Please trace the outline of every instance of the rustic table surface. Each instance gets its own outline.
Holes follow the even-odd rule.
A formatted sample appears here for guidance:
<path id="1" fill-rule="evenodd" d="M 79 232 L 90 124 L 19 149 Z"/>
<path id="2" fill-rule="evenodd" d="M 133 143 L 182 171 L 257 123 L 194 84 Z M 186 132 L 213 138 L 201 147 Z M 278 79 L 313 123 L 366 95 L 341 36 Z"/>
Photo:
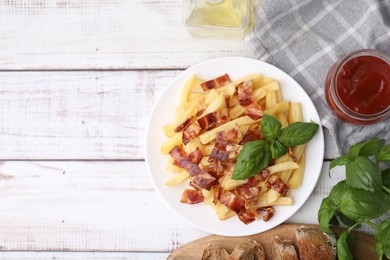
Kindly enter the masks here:
<path id="1" fill-rule="evenodd" d="M 143 146 L 145 126 L 151 107 L 167 84 L 184 69 L 199 62 L 215 57 L 234 56 L 252 57 L 244 40 L 208 39 L 192 38 L 181 24 L 181 0 L 86 0 L 82 1 L 64 0 L 0 0 L 0 231 L 0 259 L 83 259 L 87 258 L 100 259 L 164 259 L 173 250 L 188 242 L 208 235 L 175 215 L 162 201 L 154 189 L 146 171 Z M 316 212 L 322 199 L 338 178 L 330 180 L 327 175 L 329 160 L 335 156 L 335 147 L 326 134 L 326 148 L 323 170 L 316 188 L 304 207 L 287 222 L 294 223 L 317 223 Z"/>

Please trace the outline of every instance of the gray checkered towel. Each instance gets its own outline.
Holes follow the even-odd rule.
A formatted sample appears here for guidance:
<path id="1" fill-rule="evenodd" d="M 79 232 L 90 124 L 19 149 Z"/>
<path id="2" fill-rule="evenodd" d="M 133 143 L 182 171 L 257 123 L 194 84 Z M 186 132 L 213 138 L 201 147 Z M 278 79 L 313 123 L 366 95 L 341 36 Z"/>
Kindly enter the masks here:
<path id="1" fill-rule="evenodd" d="M 389 141 L 390 137 L 390 119 L 370 126 L 357 126 L 343 122 L 333 115 L 326 103 L 324 92 L 324 84 L 327 73 L 336 60 L 353 51 L 361 49 L 377 49 L 390 53 L 390 0 L 260 0 L 255 9 L 255 16 L 256 24 L 254 30 L 248 37 L 249 43 L 257 58 L 272 64 L 285 71 L 297 81 L 308 93 L 320 114 L 322 125 L 329 130 L 337 146 L 339 153 L 346 152 L 350 145 L 370 137 L 378 136 Z"/>

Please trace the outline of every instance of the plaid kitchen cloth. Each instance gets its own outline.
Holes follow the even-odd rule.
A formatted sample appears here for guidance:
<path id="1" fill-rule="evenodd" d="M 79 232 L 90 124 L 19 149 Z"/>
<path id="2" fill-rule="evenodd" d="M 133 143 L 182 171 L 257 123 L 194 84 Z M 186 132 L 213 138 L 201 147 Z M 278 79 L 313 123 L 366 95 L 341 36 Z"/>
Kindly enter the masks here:
<path id="1" fill-rule="evenodd" d="M 263 60 L 278 67 L 286 72 L 296 80 L 305 90 L 311 98 L 319 113 L 322 125 L 329 130 L 338 149 L 338 153 L 346 153 L 350 145 L 375 136 L 390 140 L 390 119 L 370 126 L 359 126 L 343 122 L 336 117 L 329 108 L 325 99 L 324 86 L 326 75 L 333 64 L 341 57 L 353 51 L 361 49 L 378 49 L 390 54 L 390 0 L 260 0 L 257 4 L 255 10 L 255 26 L 247 39 L 249 45 L 258 59 Z"/>

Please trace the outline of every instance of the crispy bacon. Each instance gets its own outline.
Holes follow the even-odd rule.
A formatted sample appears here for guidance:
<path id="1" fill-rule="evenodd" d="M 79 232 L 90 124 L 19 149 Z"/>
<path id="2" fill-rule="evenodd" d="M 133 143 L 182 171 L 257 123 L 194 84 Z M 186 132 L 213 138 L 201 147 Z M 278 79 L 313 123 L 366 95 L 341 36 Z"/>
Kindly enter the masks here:
<path id="1" fill-rule="evenodd" d="M 175 164 L 180 167 L 185 169 L 191 176 L 194 176 L 200 173 L 201 171 L 200 167 L 196 163 L 192 162 L 187 154 L 181 149 L 177 146 L 174 148 L 169 152 L 171 156 L 175 159 Z"/>
<path id="2" fill-rule="evenodd" d="M 180 132 L 184 129 L 189 125 L 191 124 L 192 118 L 193 117 L 190 117 L 177 127 L 176 127 L 174 131 L 176 132 Z"/>
<path id="3" fill-rule="evenodd" d="M 202 188 L 209 190 L 211 190 L 210 189 L 215 181 L 217 179 L 204 170 L 200 170 L 202 171 L 194 177 L 193 182 L 197 187 Z"/>
<path id="4" fill-rule="evenodd" d="M 250 126 L 247 131 L 244 135 L 239 143 L 240 145 L 244 145 L 246 143 L 250 141 L 253 141 L 263 139 L 263 136 L 261 132 L 260 126 L 257 124 Z"/>
<path id="5" fill-rule="evenodd" d="M 226 108 L 225 106 L 226 110 L 226 116 L 227 118 L 230 117 L 230 97 L 229 95 L 225 95 L 225 102 Z"/>
<path id="6" fill-rule="evenodd" d="M 244 207 L 245 201 L 241 199 L 237 196 L 235 195 L 231 192 L 228 191 L 226 192 L 220 196 L 219 201 L 231 210 L 232 210 L 238 214 L 242 209 Z"/>
<path id="7" fill-rule="evenodd" d="M 261 181 L 265 181 L 267 179 L 270 174 L 269 170 L 265 168 L 263 169 L 255 176 L 256 178 L 257 179 Z"/>
<path id="8" fill-rule="evenodd" d="M 246 200 L 251 200 L 257 197 L 261 189 L 260 187 L 252 187 L 245 185 L 238 187 L 235 189 L 240 196 Z"/>
<path id="9" fill-rule="evenodd" d="M 246 114 L 254 120 L 256 120 L 262 117 L 263 116 L 263 112 L 261 108 L 255 101 L 252 96 L 252 86 L 253 84 L 251 80 L 247 80 L 247 81 L 242 82 L 237 86 L 239 98 L 239 102 L 241 106 L 245 109 Z"/>
<path id="10" fill-rule="evenodd" d="M 247 115 L 254 120 L 256 120 L 263 117 L 263 112 L 260 106 L 255 102 L 254 102 L 250 104 L 249 105 L 244 107 L 245 110 Z"/>
<path id="11" fill-rule="evenodd" d="M 250 212 L 240 212 L 239 214 L 238 212 L 238 217 L 243 223 L 247 225 L 256 220 L 256 215 L 254 213 Z"/>
<path id="12" fill-rule="evenodd" d="M 197 148 L 188 155 L 190 160 L 194 163 L 196 164 L 200 164 L 199 163 L 203 157 L 204 156 L 200 149 L 199 148 L 198 146 Z"/>
<path id="13" fill-rule="evenodd" d="M 182 140 L 184 145 L 186 145 L 200 133 L 201 129 L 202 128 L 198 125 L 194 123 L 192 123 L 185 127 L 184 132 L 183 130 Z"/>
<path id="14" fill-rule="evenodd" d="M 220 122 L 220 118 L 218 114 L 218 112 L 214 112 L 207 114 L 197 120 L 202 130 L 209 130 L 213 128 Z"/>
<path id="15" fill-rule="evenodd" d="M 266 211 L 266 214 L 263 216 L 263 220 L 266 222 L 273 217 L 273 216 L 275 212 L 274 208 L 272 207 L 266 207 L 261 209 Z"/>
<path id="16" fill-rule="evenodd" d="M 231 81 L 228 75 L 226 74 L 223 75 L 218 77 L 217 78 L 206 81 L 200 84 L 203 90 L 206 91 L 210 90 L 211 89 L 220 87 L 226 84 L 231 82 Z"/>
<path id="17" fill-rule="evenodd" d="M 216 133 L 216 142 L 214 147 L 209 157 L 209 162 L 213 162 L 217 161 L 226 162 L 229 156 L 229 152 L 227 151 L 226 150 L 227 145 L 236 138 L 237 138 L 239 132 L 238 128 L 233 128 L 226 131 L 221 131 Z"/>
<path id="18" fill-rule="evenodd" d="M 276 191 L 282 195 L 280 196 L 285 196 L 288 190 L 288 186 L 276 175 L 271 175 L 268 179 L 268 183 L 270 184 L 271 188 L 275 190 Z"/>
<path id="19" fill-rule="evenodd" d="M 239 131 L 237 127 L 225 131 L 221 131 L 216 133 L 216 145 L 217 145 L 222 148 L 222 147 L 224 148 L 231 142 L 235 140 L 238 136 Z"/>
<path id="20" fill-rule="evenodd" d="M 195 204 L 204 201 L 204 197 L 201 191 L 199 190 L 185 189 L 182 195 L 180 202 L 184 203 L 193 204 Z"/>
<path id="21" fill-rule="evenodd" d="M 225 151 L 224 149 L 220 149 L 216 146 L 214 146 L 212 151 L 209 157 L 208 161 L 211 162 L 216 162 L 214 161 L 218 160 L 222 162 L 226 162 L 229 156 L 229 152 Z"/>
<path id="22" fill-rule="evenodd" d="M 196 115 L 198 117 L 204 112 L 207 107 L 206 103 L 202 100 L 199 101 L 198 109 Z"/>

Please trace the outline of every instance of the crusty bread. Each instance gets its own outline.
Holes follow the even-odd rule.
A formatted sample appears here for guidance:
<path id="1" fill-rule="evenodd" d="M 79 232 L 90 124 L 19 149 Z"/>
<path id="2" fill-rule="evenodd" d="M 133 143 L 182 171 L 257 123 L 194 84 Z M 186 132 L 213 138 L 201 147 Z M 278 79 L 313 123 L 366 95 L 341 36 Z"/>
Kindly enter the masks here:
<path id="1" fill-rule="evenodd" d="M 272 238 L 272 260 L 299 260 L 299 258 L 296 250 L 294 246 L 293 241 L 289 240 L 282 240 L 277 236 L 276 236 Z"/>
<path id="2" fill-rule="evenodd" d="M 232 253 L 229 257 L 228 259 L 231 260 L 265 260 L 265 253 L 263 248 L 258 242 L 254 241 L 248 241 L 236 247 L 235 247 Z"/>
<path id="3" fill-rule="evenodd" d="M 220 247 L 216 246 L 210 244 L 203 252 L 202 260 L 227 260 L 229 255 L 228 252 L 224 249 Z"/>
<path id="4" fill-rule="evenodd" d="M 335 242 L 336 242 L 334 238 L 324 233 L 318 228 L 311 228 L 302 226 L 302 227 L 297 228 L 296 233 L 297 244 L 299 252 L 300 260 L 310 260 L 314 259 L 319 260 L 331 260 L 336 259 L 336 251 Z"/>

